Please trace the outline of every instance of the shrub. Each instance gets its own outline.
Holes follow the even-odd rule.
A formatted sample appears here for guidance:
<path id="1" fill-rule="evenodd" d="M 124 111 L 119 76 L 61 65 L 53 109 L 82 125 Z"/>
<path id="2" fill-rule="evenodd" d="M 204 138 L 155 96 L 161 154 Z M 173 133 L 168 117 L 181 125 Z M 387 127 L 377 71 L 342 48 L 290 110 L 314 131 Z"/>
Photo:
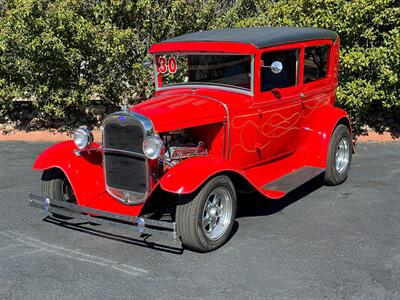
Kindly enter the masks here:
<path id="1" fill-rule="evenodd" d="M 342 0 L 281 0 L 279 1 L 255 1 L 253 6 L 257 7 L 252 16 L 242 18 L 243 5 L 233 6 L 227 14 L 230 18 L 224 17 L 219 18 L 213 27 L 279 26 L 293 26 L 320 27 L 330 29 L 339 33 L 341 40 L 341 52 L 338 96 L 338 103 L 350 113 L 354 121 L 356 129 L 365 123 L 377 127 L 376 116 L 384 112 L 394 117 L 392 122 L 400 122 L 400 8 L 396 0 L 356 0 L 352 1 Z M 249 6 L 249 1 L 235 1 L 239 3 L 245 3 Z M 390 125 L 400 126 L 398 123 Z"/>
<path id="2" fill-rule="evenodd" d="M 327 28 L 337 31 L 341 38 L 340 86 L 338 90 L 338 103 L 347 109 L 354 119 L 357 126 L 377 120 L 371 117 L 387 112 L 400 119 L 399 81 L 400 67 L 400 10 L 396 0 L 281 0 L 277 1 L 263 0 L 190 0 L 159 1 L 155 0 L 118 0 L 108 1 L 86 0 L 5 0 L 0 3 L 0 112 L 3 116 L 13 110 L 15 98 L 32 99 L 37 109 L 49 116 L 63 118 L 71 111 L 83 111 L 91 99 L 96 98 L 105 104 L 150 97 L 153 87 L 152 72 L 142 67 L 142 62 L 147 56 L 147 49 L 153 43 L 185 33 L 212 28 L 253 26 L 306 26 Z"/>

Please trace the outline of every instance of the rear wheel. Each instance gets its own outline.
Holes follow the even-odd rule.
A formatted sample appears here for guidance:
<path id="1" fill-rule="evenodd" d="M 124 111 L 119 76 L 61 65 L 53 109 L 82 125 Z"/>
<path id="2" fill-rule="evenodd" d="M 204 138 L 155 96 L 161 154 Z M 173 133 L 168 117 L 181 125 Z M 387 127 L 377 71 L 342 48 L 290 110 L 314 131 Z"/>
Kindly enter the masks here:
<path id="1" fill-rule="evenodd" d="M 234 187 L 228 176 L 218 176 L 212 179 L 195 195 L 180 198 L 176 211 L 176 218 L 177 230 L 182 242 L 185 247 L 195 251 L 204 252 L 215 250 L 226 242 L 231 232 L 235 218 L 237 203 L 236 195 Z"/>
<path id="2" fill-rule="evenodd" d="M 74 203 L 76 202 L 76 199 L 74 193 L 70 184 L 64 173 L 58 169 L 50 169 L 44 171 L 42 176 L 41 183 L 41 192 L 42 196 L 59 201 Z M 57 214 L 52 215 L 58 218 L 60 217 L 65 218 Z"/>
<path id="3" fill-rule="evenodd" d="M 340 124 L 335 129 L 332 135 L 330 142 L 328 151 L 327 166 L 325 173 L 325 184 L 330 185 L 337 185 L 343 182 L 347 177 L 350 168 L 352 157 L 352 148 L 351 137 L 350 132 L 347 126 Z"/>

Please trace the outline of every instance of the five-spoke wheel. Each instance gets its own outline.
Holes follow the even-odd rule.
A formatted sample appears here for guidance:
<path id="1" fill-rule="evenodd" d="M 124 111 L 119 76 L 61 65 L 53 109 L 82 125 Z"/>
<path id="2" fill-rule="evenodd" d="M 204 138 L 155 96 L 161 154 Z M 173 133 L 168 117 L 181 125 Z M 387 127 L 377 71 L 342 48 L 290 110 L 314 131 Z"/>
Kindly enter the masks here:
<path id="1" fill-rule="evenodd" d="M 236 193 L 233 185 L 229 177 L 222 175 L 213 178 L 195 195 L 179 198 L 176 210 L 176 216 L 177 230 L 182 242 L 185 247 L 196 251 L 205 252 L 211 251 L 223 245 L 227 240 L 232 229 L 236 212 Z"/>
<path id="2" fill-rule="evenodd" d="M 332 135 L 329 146 L 328 153 L 327 161 L 327 165 L 325 173 L 325 183 L 329 185 L 336 185 L 342 183 L 347 177 L 350 168 L 352 156 L 351 135 L 349 130 L 347 126 L 340 124 L 335 129 Z"/>
<path id="3" fill-rule="evenodd" d="M 232 201 L 231 196 L 229 192 L 226 188 L 222 187 L 218 187 L 213 190 L 207 199 L 204 206 L 203 215 L 203 227 L 205 232 L 207 236 L 210 240 L 218 240 L 226 231 L 229 226 L 232 214 Z"/>

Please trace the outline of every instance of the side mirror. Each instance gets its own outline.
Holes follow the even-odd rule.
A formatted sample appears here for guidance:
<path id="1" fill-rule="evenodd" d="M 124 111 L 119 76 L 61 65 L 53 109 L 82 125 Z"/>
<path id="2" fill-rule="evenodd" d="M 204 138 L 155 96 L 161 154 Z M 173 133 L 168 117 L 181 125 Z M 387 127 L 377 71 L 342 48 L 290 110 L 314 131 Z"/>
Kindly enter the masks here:
<path id="1" fill-rule="evenodd" d="M 273 62 L 272 63 L 270 67 L 272 72 L 272 73 L 277 74 L 278 74 L 282 71 L 283 67 L 282 63 L 279 61 L 275 61 Z"/>

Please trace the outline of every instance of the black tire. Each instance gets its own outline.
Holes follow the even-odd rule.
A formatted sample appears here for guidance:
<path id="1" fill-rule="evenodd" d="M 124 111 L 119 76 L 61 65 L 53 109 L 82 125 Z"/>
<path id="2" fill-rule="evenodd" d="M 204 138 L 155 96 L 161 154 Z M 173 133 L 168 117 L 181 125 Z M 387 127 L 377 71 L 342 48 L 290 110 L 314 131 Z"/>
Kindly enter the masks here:
<path id="1" fill-rule="evenodd" d="M 237 200 L 234 185 L 228 176 L 223 175 L 215 177 L 205 184 L 197 194 L 185 197 L 179 197 L 176 210 L 176 218 L 177 232 L 185 248 L 200 252 L 208 252 L 217 249 L 225 243 L 229 237 L 234 223 L 237 205 Z M 217 226 L 224 228 L 219 237 L 214 239 L 209 237 L 203 225 L 203 214 L 206 213 L 206 201 L 210 201 L 210 196 L 212 197 L 217 191 L 230 196 L 223 201 L 229 201 L 231 208 L 231 213 L 227 215 L 225 225 L 222 225 L 221 218 L 215 217 Z"/>
<path id="2" fill-rule="evenodd" d="M 59 201 L 75 203 L 76 199 L 71 186 L 68 180 L 62 171 L 58 169 L 50 169 L 44 171 L 41 180 L 41 192 L 42 196 Z M 57 214 L 53 214 L 54 217 L 61 218 L 67 218 Z"/>
<path id="3" fill-rule="evenodd" d="M 350 132 L 347 126 L 339 124 L 335 129 L 330 140 L 327 159 L 327 165 L 325 173 L 324 182 L 327 185 L 336 185 L 340 184 L 346 180 L 348 173 L 350 169 L 352 157 L 352 141 Z M 337 162 L 336 155 L 338 151 L 348 155 L 347 162 L 337 167 L 336 162 Z M 349 147 L 342 147 L 345 143 Z"/>

